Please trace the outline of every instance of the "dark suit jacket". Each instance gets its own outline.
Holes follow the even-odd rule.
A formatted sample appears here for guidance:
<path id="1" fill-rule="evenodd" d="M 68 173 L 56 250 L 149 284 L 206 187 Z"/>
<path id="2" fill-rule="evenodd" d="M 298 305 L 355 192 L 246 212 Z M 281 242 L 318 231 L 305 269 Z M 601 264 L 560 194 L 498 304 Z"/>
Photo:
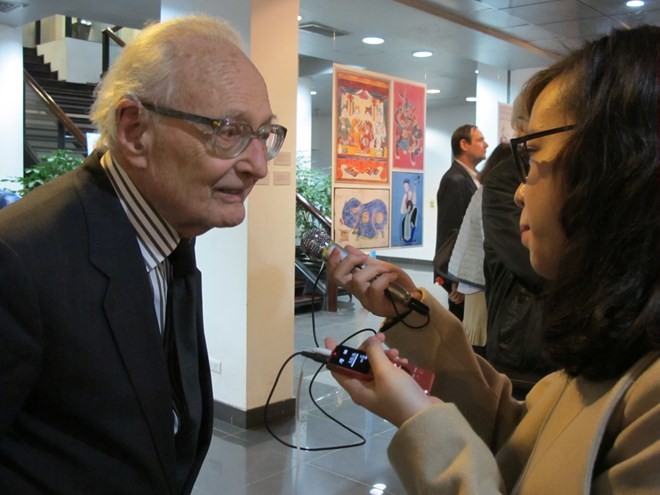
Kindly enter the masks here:
<path id="1" fill-rule="evenodd" d="M 453 230 L 459 230 L 466 210 L 472 196 L 477 189 L 476 184 L 469 174 L 461 164 L 454 160 L 450 168 L 444 175 L 441 180 L 437 193 L 437 219 L 436 242 L 436 252 L 450 236 Z M 438 274 L 434 273 L 434 281 Z"/>
<path id="2" fill-rule="evenodd" d="M 134 231 L 95 155 L 90 156 L 84 166 L 41 187 L 0 212 L 0 428 L 0 493 L 26 495 L 40 493 L 73 494 L 175 494 L 175 459 L 171 396 L 162 340 L 155 315 L 152 292 Z M 212 427 L 212 390 L 201 316 L 201 300 L 198 305 L 199 362 L 204 409 L 197 460 L 182 493 L 190 493 L 210 442 Z"/>

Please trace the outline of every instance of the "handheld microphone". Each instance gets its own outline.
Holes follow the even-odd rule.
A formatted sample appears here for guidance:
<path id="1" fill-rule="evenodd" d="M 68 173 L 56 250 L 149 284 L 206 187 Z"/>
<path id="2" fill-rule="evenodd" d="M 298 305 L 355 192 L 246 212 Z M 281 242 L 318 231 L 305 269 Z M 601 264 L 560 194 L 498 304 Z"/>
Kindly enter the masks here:
<path id="1" fill-rule="evenodd" d="M 349 254 L 342 246 L 334 242 L 326 232 L 320 229 L 312 229 L 304 234 L 301 239 L 301 246 L 304 252 L 312 258 L 326 261 L 335 249 L 339 250 L 341 260 Z M 405 305 L 410 309 L 424 315 L 429 314 L 429 307 L 417 299 L 412 297 L 408 291 L 397 283 L 392 282 L 386 290 L 393 300 Z"/>

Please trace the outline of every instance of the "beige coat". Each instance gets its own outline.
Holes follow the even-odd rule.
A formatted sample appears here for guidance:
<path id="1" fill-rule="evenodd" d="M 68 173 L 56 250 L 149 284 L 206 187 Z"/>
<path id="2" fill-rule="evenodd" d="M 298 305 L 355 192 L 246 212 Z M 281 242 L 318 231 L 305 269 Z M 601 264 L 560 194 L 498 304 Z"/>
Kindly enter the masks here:
<path id="1" fill-rule="evenodd" d="M 460 323 L 424 290 L 424 303 L 431 307 L 431 322 L 421 330 L 409 329 L 400 324 L 387 331 L 387 344 L 398 349 L 415 364 L 435 370 L 436 374 L 432 394 L 446 401 L 419 414 L 404 423 L 393 439 L 388 451 L 390 460 L 409 494 L 480 494 L 503 493 L 531 495 L 554 494 L 660 494 L 660 353 L 654 352 L 645 356 L 618 380 L 596 383 L 580 378 L 574 380 L 562 372 L 552 373 L 540 381 L 529 393 L 524 403 L 511 398 L 511 382 L 472 352 Z M 423 322 L 422 316 L 413 314 L 408 321 L 414 326 Z"/>

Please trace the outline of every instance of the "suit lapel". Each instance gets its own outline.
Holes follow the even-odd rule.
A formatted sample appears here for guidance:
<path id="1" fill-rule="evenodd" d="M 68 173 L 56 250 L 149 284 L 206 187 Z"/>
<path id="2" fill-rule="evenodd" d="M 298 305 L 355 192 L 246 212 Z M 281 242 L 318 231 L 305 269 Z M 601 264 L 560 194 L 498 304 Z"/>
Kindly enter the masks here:
<path id="1" fill-rule="evenodd" d="M 104 305 L 107 318 L 116 343 L 147 422 L 166 477 L 170 485 L 174 487 L 175 462 L 170 390 L 164 352 L 151 297 L 151 289 L 134 231 L 100 164 L 97 156 L 92 156 L 87 161 L 76 182 L 88 223 L 90 243 L 90 262 L 108 277 L 108 288 Z"/>

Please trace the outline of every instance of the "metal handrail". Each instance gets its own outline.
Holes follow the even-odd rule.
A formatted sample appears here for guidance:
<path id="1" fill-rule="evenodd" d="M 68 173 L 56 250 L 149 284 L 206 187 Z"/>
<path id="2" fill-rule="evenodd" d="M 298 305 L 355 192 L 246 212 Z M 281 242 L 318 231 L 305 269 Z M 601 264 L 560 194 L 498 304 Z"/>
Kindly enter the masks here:
<path id="1" fill-rule="evenodd" d="M 123 28 L 120 26 L 114 26 L 111 28 L 105 28 L 102 32 L 102 73 L 105 74 L 109 68 L 110 62 L 110 40 L 114 41 L 118 46 L 122 47 L 126 44 L 123 39 L 117 36 L 116 32 Z"/>
<path id="2" fill-rule="evenodd" d="M 302 207 L 307 211 L 326 229 L 328 233 L 332 232 L 332 221 L 327 217 L 317 208 L 304 197 L 300 193 L 296 192 L 296 203 Z M 326 296 L 326 310 L 330 312 L 337 312 L 337 302 L 338 292 L 336 284 L 328 277 L 325 294 Z"/>
<path id="3" fill-rule="evenodd" d="M 71 134 L 82 149 L 86 149 L 86 138 L 84 134 L 53 99 L 29 73 L 24 68 L 24 79 L 38 96 L 55 116 L 58 120 Z"/>
<path id="4" fill-rule="evenodd" d="M 105 35 L 106 35 L 114 41 L 118 46 L 122 47 L 126 46 L 124 40 L 117 35 L 115 31 L 117 31 L 123 27 L 120 26 L 115 26 L 112 28 L 106 28 L 101 32 Z"/>
<path id="5" fill-rule="evenodd" d="M 323 225 L 328 233 L 331 233 L 332 228 L 332 224 L 331 220 L 327 217 L 314 205 L 310 202 L 303 196 L 300 193 L 296 192 L 296 200 L 297 204 L 301 206 L 311 214 L 319 223 Z"/>

